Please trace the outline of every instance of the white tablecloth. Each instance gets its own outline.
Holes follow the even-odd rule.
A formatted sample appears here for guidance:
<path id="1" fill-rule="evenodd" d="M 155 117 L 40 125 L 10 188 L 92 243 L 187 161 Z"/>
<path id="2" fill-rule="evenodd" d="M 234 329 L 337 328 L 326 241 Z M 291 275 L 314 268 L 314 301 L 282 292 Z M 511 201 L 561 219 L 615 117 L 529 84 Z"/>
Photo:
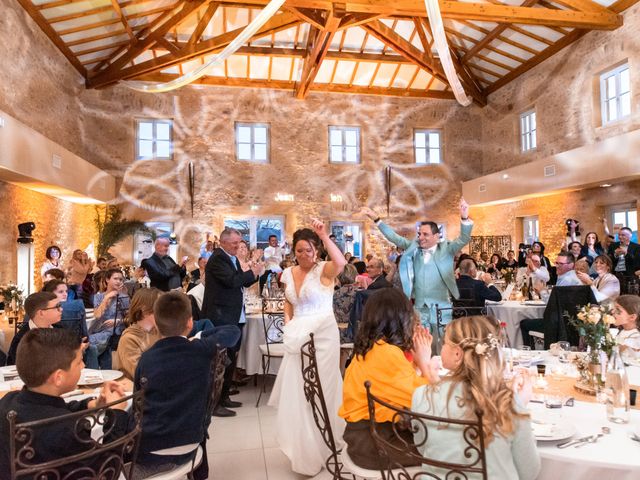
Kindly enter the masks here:
<path id="1" fill-rule="evenodd" d="M 261 313 L 247 313 L 246 318 L 246 324 L 243 330 L 243 335 L 241 347 L 239 353 L 237 367 L 245 370 L 247 375 L 262 374 L 261 354 L 258 346 L 265 343 L 265 337 Z M 279 358 L 271 358 L 269 374 L 277 374 L 281 361 Z"/>
<path id="2" fill-rule="evenodd" d="M 523 345 L 522 335 L 520 329 L 520 322 L 524 319 L 542 318 L 546 307 L 542 305 L 528 305 L 522 304 L 518 301 L 505 301 L 498 303 L 493 303 L 487 302 L 486 306 L 487 310 L 487 314 L 495 317 L 500 321 L 506 323 L 506 327 L 509 344 L 512 348 L 517 348 Z"/>
<path id="3" fill-rule="evenodd" d="M 575 438 L 578 438 L 601 432 L 601 427 L 606 426 L 611 429 L 611 433 L 600 438 L 597 443 L 578 448 L 570 447 L 559 450 L 556 446 L 558 442 L 538 442 L 538 450 L 541 456 L 542 468 L 538 480 L 576 479 L 585 480 L 636 480 L 640 478 L 640 442 L 631 441 L 628 434 L 640 425 L 640 410 L 631 410 L 631 422 L 623 426 L 609 422 L 606 417 L 606 408 L 604 404 L 576 402 L 574 407 L 562 407 L 560 417 L 566 419 L 576 427 L 577 432 Z M 530 408 L 533 416 L 546 414 L 544 405 L 531 403 Z"/>

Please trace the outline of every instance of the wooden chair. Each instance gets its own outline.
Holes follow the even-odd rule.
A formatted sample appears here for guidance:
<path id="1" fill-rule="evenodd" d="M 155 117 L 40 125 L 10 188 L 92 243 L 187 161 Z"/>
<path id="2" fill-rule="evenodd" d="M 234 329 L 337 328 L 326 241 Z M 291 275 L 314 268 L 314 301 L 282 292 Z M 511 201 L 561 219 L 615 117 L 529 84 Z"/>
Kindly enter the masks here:
<path id="1" fill-rule="evenodd" d="M 142 425 L 142 409 L 145 391 L 141 389 L 133 394 L 104 406 L 35 421 L 20 423 L 16 411 L 11 411 L 6 415 L 9 422 L 9 452 L 10 474 L 12 479 L 33 478 L 40 480 L 76 480 L 92 478 L 98 478 L 102 480 L 118 480 L 122 472 L 126 478 L 130 478 L 134 467 Z M 113 415 L 108 411 L 112 406 L 131 401 L 129 432 L 113 438 L 114 426 L 109 420 Z M 67 456 L 45 460 L 40 449 L 49 448 L 52 428 L 70 437 L 55 439 L 59 441 L 68 441 L 76 447 Z"/>
<path id="2" fill-rule="evenodd" d="M 318 428 L 325 443 L 331 452 L 325 463 L 327 469 L 332 475 L 334 480 L 349 479 L 355 478 L 352 474 L 343 472 L 343 466 L 339 457 L 341 452 L 337 447 L 331 426 L 330 418 L 324 397 L 318 369 L 314 339 L 314 334 L 311 332 L 309 341 L 302 345 L 301 350 L 301 365 L 305 396 L 312 409 L 315 423 Z"/>
<path id="3" fill-rule="evenodd" d="M 484 432 L 482 426 L 482 411 L 476 411 L 476 420 L 468 420 L 438 417 L 419 413 L 393 405 L 371 394 L 371 384 L 368 380 L 365 384 L 367 395 L 371 432 L 379 454 L 386 461 L 387 467 L 381 470 L 382 480 L 421 480 L 427 478 L 435 480 L 442 480 L 456 478 L 468 478 L 472 475 L 487 480 L 487 473 Z M 460 430 L 460 450 L 464 452 L 466 463 L 455 463 L 436 460 L 422 455 L 417 451 L 429 441 L 429 429 L 437 430 L 441 424 Z M 419 443 L 408 443 L 399 433 L 400 429 L 394 429 L 395 438 L 393 442 L 380 435 L 375 419 L 376 404 L 393 411 L 393 425 L 403 425 L 420 439 Z M 416 464 L 423 467 L 405 467 L 390 459 L 398 455 L 414 459 Z"/>
<path id="4" fill-rule="evenodd" d="M 284 297 L 270 298 L 266 297 L 262 299 L 262 319 L 265 339 L 265 343 L 258 346 L 261 353 L 262 375 L 262 386 L 256 404 L 256 408 L 258 407 L 261 399 L 262 393 L 266 391 L 266 377 L 269 373 L 272 358 L 282 358 L 284 355 L 283 336 L 284 318 Z"/>

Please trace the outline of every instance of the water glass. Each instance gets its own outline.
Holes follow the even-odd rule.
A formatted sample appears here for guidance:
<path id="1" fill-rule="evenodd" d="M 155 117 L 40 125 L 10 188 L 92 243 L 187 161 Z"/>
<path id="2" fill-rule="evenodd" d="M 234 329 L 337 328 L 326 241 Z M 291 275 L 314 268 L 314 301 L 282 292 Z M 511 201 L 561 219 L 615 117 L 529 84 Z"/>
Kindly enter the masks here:
<path id="1" fill-rule="evenodd" d="M 558 422 L 562 415 L 562 411 L 563 403 L 564 399 L 559 389 L 548 389 L 545 394 L 545 398 L 546 416 L 550 422 Z"/>

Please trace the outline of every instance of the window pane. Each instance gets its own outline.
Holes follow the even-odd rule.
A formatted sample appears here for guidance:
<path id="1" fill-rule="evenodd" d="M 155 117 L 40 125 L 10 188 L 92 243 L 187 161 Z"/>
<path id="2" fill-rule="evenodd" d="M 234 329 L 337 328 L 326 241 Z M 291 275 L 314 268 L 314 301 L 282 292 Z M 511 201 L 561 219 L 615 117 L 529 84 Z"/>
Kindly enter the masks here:
<path id="1" fill-rule="evenodd" d="M 620 96 L 620 115 L 621 117 L 630 115 L 631 105 L 631 95 L 630 93 L 626 93 Z"/>
<path id="2" fill-rule="evenodd" d="M 620 72 L 620 93 L 625 93 L 630 91 L 630 83 L 629 70 L 628 68 Z"/>
<path id="3" fill-rule="evenodd" d="M 526 151 L 526 134 L 521 134 L 521 147 L 522 151 Z"/>
<path id="4" fill-rule="evenodd" d="M 331 147 L 331 162 L 341 162 L 343 161 L 342 154 L 342 147 L 338 146 L 335 146 Z"/>
<path id="5" fill-rule="evenodd" d="M 256 219 L 256 236 L 257 248 L 266 248 L 268 245 L 268 239 L 270 235 L 276 235 L 278 238 L 278 242 L 281 242 L 283 238 L 282 234 L 283 230 L 282 220 L 278 219 L 263 218 L 263 219 Z"/>
<path id="6" fill-rule="evenodd" d="M 638 230 L 637 217 L 637 211 L 635 210 L 630 210 L 632 211 L 628 211 L 628 215 L 627 226 L 634 232 Z"/>
<path id="7" fill-rule="evenodd" d="M 224 219 L 224 226 L 229 228 L 233 228 L 237 230 L 241 233 L 242 239 L 248 242 L 250 241 L 250 221 L 247 219 L 235 220 L 237 219 Z"/>
<path id="8" fill-rule="evenodd" d="M 335 145 L 342 145 L 342 132 L 339 130 L 335 129 L 331 129 L 330 132 L 330 145 L 334 146 Z"/>
<path id="9" fill-rule="evenodd" d="M 357 144 L 357 134 L 355 130 L 346 130 L 345 133 L 345 144 L 349 146 L 356 146 Z"/>
<path id="10" fill-rule="evenodd" d="M 255 156 L 255 160 L 260 161 L 266 161 L 267 159 L 267 152 L 266 145 L 264 144 L 255 144 L 254 147 Z"/>
<path id="11" fill-rule="evenodd" d="M 623 212 L 614 212 L 613 217 L 614 221 L 614 225 L 617 224 L 624 226 L 626 226 L 626 212 L 622 211 Z"/>
<path id="12" fill-rule="evenodd" d="M 254 128 L 254 139 L 255 143 L 257 143 L 266 144 L 267 142 L 267 129 L 268 128 L 259 126 Z"/>
<path id="13" fill-rule="evenodd" d="M 614 98 L 608 101 L 608 117 L 609 121 L 612 121 L 617 119 L 618 118 L 617 105 L 617 99 Z"/>
<path id="14" fill-rule="evenodd" d="M 524 135 L 524 145 L 523 150 L 526 151 L 530 150 L 530 137 L 528 133 Z"/>
<path id="15" fill-rule="evenodd" d="M 422 148 L 426 147 L 426 137 L 425 133 L 421 132 L 416 132 L 415 135 L 415 146 L 418 148 Z"/>
<path id="16" fill-rule="evenodd" d="M 531 133 L 531 147 L 532 149 L 536 148 L 536 132 L 534 129 Z"/>
<path id="17" fill-rule="evenodd" d="M 157 149 L 156 156 L 158 158 L 170 158 L 171 156 L 171 145 L 169 141 L 158 141 L 156 144 L 156 151 Z"/>
<path id="18" fill-rule="evenodd" d="M 438 133 L 429 133 L 429 137 L 428 144 L 430 148 L 438 148 L 440 145 L 440 134 Z"/>
<path id="19" fill-rule="evenodd" d="M 616 95 L 616 79 L 615 75 L 611 75 L 613 76 L 608 77 L 606 81 L 607 83 L 607 98 L 611 99 L 615 97 Z"/>
<path id="20" fill-rule="evenodd" d="M 357 149 L 356 147 L 348 146 L 349 147 L 345 147 L 346 158 L 346 162 L 353 163 L 357 163 L 358 160 L 357 155 Z"/>
<path id="21" fill-rule="evenodd" d="M 415 149 L 416 163 L 419 164 L 426 164 L 426 150 L 422 148 L 417 148 Z"/>
<path id="22" fill-rule="evenodd" d="M 140 140 L 139 143 L 139 157 L 142 158 L 153 158 L 153 142 L 149 140 Z"/>
<path id="23" fill-rule="evenodd" d="M 534 111 L 530 116 L 530 126 L 531 130 L 535 130 L 536 128 L 536 115 Z"/>
<path id="24" fill-rule="evenodd" d="M 529 130 L 530 129 L 529 124 L 529 117 L 525 115 L 525 116 L 522 117 L 522 133 L 527 133 Z"/>
<path id="25" fill-rule="evenodd" d="M 429 163 L 435 164 L 436 163 L 440 163 L 440 149 L 429 148 Z"/>
<path id="26" fill-rule="evenodd" d="M 155 137 L 159 140 L 170 140 L 170 125 L 167 123 L 156 123 L 156 127 L 157 137 Z"/>
<path id="27" fill-rule="evenodd" d="M 251 160 L 251 145 L 247 143 L 241 143 L 243 144 L 238 144 L 238 159 L 243 160 Z"/>
<path id="28" fill-rule="evenodd" d="M 153 139 L 153 124 L 149 122 L 140 122 L 139 125 L 138 138 L 141 139 L 145 139 L 149 140 Z"/>
<path id="29" fill-rule="evenodd" d="M 251 141 L 251 127 L 241 126 L 237 128 L 237 141 L 240 143 L 250 143 Z"/>

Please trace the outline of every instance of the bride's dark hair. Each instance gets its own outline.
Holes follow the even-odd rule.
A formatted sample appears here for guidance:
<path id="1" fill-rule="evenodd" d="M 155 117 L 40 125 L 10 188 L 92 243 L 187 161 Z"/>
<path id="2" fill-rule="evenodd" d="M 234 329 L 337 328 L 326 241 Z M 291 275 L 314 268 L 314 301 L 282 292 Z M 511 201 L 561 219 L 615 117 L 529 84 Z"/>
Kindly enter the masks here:
<path id="1" fill-rule="evenodd" d="M 413 336 L 414 326 L 417 320 L 414 308 L 403 292 L 395 288 L 383 288 L 378 290 L 367 299 L 359 326 L 354 346 L 354 354 L 364 357 L 377 341 L 382 340 L 391 345 L 397 346 L 405 351 L 411 350 L 413 346 Z"/>
<path id="2" fill-rule="evenodd" d="M 314 231 L 309 228 L 303 228 L 294 232 L 293 239 L 293 251 L 295 252 L 296 245 L 299 241 L 303 240 L 308 242 L 317 250 L 319 249 L 321 242 L 319 237 Z"/>

